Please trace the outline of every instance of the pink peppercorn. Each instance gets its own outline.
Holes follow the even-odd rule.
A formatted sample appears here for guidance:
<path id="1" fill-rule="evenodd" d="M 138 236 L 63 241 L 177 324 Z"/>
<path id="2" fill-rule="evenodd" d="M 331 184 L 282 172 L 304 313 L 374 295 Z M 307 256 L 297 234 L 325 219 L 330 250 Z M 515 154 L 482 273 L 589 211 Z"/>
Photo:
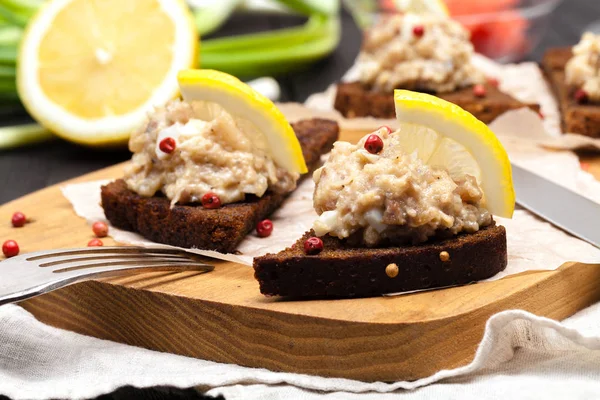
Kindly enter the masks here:
<path id="1" fill-rule="evenodd" d="M 103 246 L 103 242 L 99 239 L 96 238 L 89 241 L 87 245 L 89 247 L 99 247 Z"/>
<path id="2" fill-rule="evenodd" d="M 258 222 L 257 226 L 256 227 L 257 235 L 260 237 L 266 237 L 270 236 L 273 230 L 273 225 L 272 221 L 268 219 L 264 219 L 264 220 Z"/>
<path id="3" fill-rule="evenodd" d="M 478 84 L 473 87 L 473 94 L 477 97 L 485 97 L 487 92 L 485 86 L 481 85 L 482 84 Z"/>
<path id="4" fill-rule="evenodd" d="M 92 229 L 94 233 L 98 238 L 102 238 L 107 236 L 108 234 L 108 225 L 104 222 L 100 221 L 93 223 Z"/>
<path id="5" fill-rule="evenodd" d="M 209 209 L 215 209 L 220 207 L 221 203 L 220 198 L 216 194 L 212 192 L 208 192 L 201 198 L 201 202 L 203 207 Z"/>
<path id="6" fill-rule="evenodd" d="M 322 240 L 320 238 L 316 237 L 311 237 L 306 240 L 304 244 L 304 250 L 306 254 L 311 255 L 315 255 L 319 253 L 323 250 L 324 245 Z"/>
<path id="7" fill-rule="evenodd" d="M 15 212 L 12 216 L 11 220 L 13 227 L 20 227 L 24 226 L 26 222 L 27 222 L 26 217 L 22 212 Z"/>
<path id="8" fill-rule="evenodd" d="M 422 25 L 418 25 L 413 27 L 413 33 L 415 37 L 419 37 L 419 38 L 423 36 L 425 31 L 424 27 Z"/>
<path id="9" fill-rule="evenodd" d="M 383 148 L 383 140 L 378 135 L 372 134 L 371 135 L 370 134 L 365 142 L 364 147 L 368 152 L 372 154 L 376 154 L 380 152 Z"/>
<path id="10" fill-rule="evenodd" d="M 169 137 L 168 137 L 164 139 L 159 143 L 159 149 L 165 153 L 169 154 L 173 152 L 175 150 L 176 146 L 176 142 L 173 138 Z"/>
<path id="11" fill-rule="evenodd" d="M 18 255 L 20 250 L 18 245 L 16 241 L 12 240 L 8 240 L 3 243 L 2 250 L 3 254 L 8 258 Z"/>

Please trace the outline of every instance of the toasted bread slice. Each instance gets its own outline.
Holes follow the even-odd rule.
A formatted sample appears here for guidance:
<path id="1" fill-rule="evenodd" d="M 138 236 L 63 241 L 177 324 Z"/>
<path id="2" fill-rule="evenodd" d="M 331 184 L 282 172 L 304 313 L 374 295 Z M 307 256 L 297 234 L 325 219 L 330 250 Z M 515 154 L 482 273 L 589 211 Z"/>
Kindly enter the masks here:
<path id="1" fill-rule="evenodd" d="M 390 119 L 395 118 L 395 110 L 393 94 L 374 91 L 364 87 L 360 82 L 338 84 L 334 107 L 344 116 L 350 118 L 371 116 L 377 118 Z M 472 114 L 484 123 L 489 123 L 502 114 L 507 111 L 524 107 L 528 107 L 535 111 L 539 111 L 539 104 L 525 104 L 502 92 L 492 84 L 485 84 L 486 92 L 486 97 L 478 97 L 474 95 L 472 87 L 465 88 L 454 92 L 441 94 L 437 96 L 459 106 Z"/>
<path id="2" fill-rule="evenodd" d="M 576 133 L 592 137 L 600 137 L 600 104 L 579 104 L 574 98 L 574 92 L 576 89 L 571 87 L 566 83 L 565 72 L 566 65 L 572 56 L 572 49 L 568 47 L 566 48 L 559 48 L 549 49 L 544 56 L 542 63 L 542 67 L 545 75 L 558 101 L 561 113 L 561 128 L 563 132 Z"/>
<path id="3" fill-rule="evenodd" d="M 249 196 L 244 202 L 228 204 L 218 209 L 205 209 L 199 205 L 177 205 L 171 208 L 168 198 L 156 196 L 150 198 L 141 196 L 129 189 L 123 180 L 118 180 L 101 188 L 102 205 L 106 216 L 112 225 L 125 230 L 134 231 L 155 242 L 187 248 L 196 248 L 227 252 L 233 252 L 246 235 L 254 229 L 258 221 L 264 219 L 278 208 L 287 196 L 268 192 L 260 198 Z M 314 169 L 320 164 L 320 157 L 331 149 L 339 134 L 339 127 L 335 121 L 321 119 L 302 120 L 292 125 L 301 145 L 304 157 L 310 171 Z"/>
<path id="4" fill-rule="evenodd" d="M 464 284 L 488 278 L 505 269 L 507 262 L 507 245 L 505 228 L 494 224 L 484 228 L 475 233 L 464 234 L 448 239 L 400 247 L 376 248 L 362 248 L 350 247 L 343 241 L 330 236 L 323 236 L 324 250 L 317 255 L 305 255 L 303 245 L 307 238 L 314 236 L 314 232 L 309 231 L 291 247 L 277 254 L 268 254 L 254 259 L 255 278 L 259 281 L 261 294 L 300 297 L 364 297 L 399 292 Z M 391 264 L 396 264 L 398 273 L 394 278 L 387 275 L 386 268 Z"/>

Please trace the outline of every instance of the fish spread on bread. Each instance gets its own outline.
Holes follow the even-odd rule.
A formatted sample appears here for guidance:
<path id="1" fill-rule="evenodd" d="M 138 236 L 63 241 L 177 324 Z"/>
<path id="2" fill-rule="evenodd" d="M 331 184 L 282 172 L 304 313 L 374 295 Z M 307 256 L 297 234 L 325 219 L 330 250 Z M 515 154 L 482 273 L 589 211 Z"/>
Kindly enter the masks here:
<path id="1" fill-rule="evenodd" d="M 247 195 L 263 196 L 267 190 L 278 193 L 287 193 L 295 189 L 299 174 L 290 172 L 278 165 L 272 158 L 263 136 L 256 128 L 246 121 L 234 118 L 219 105 L 200 102 L 189 102 L 174 100 L 152 113 L 145 124 L 132 134 L 129 144 L 133 157 L 125 172 L 125 181 L 129 189 L 143 196 L 150 197 L 161 191 L 171 202 L 171 206 L 178 204 L 198 203 L 207 192 L 218 196 L 221 205 L 243 201 Z M 161 149 L 161 143 L 170 139 L 172 148 Z"/>
<path id="2" fill-rule="evenodd" d="M 472 233 L 492 223 L 492 215 L 483 205 L 483 192 L 473 176 L 467 175 L 454 180 L 445 169 L 427 165 L 414 154 L 404 153 L 399 136 L 383 126 L 373 133 L 365 136 L 356 144 L 340 141 L 336 142 L 330 156 L 323 166 L 314 172 L 313 177 L 315 182 L 314 207 L 319 216 L 312 227 L 317 236 L 329 235 L 371 247 L 387 244 L 417 244 L 427 241 L 430 237 L 451 236 L 462 232 Z M 380 148 L 374 150 L 368 145 L 371 139 L 376 140 Z"/>
<path id="3" fill-rule="evenodd" d="M 450 92 L 485 81 L 484 75 L 474 67 L 471 61 L 474 50 L 469 38 L 469 32 L 458 22 L 446 17 L 429 14 L 420 15 L 408 13 L 388 16 L 381 19 L 368 33 L 365 37 L 361 51 L 357 59 L 357 65 L 362 83 L 379 91 L 390 92 L 399 87 L 409 89 L 440 93 Z"/>

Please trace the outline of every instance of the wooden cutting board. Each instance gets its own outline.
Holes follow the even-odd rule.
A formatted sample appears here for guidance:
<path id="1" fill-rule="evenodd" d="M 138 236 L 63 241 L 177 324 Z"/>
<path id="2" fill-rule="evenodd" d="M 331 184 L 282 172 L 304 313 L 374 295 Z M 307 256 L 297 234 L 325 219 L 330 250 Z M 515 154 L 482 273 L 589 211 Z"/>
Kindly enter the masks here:
<path id="1" fill-rule="evenodd" d="M 600 270 L 599 266 L 569 263 L 552 272 L 530 272 L 497 281 L 393 297 L 324 301 L 289 301 L 261 296 L 252 268 L 228 262 L 216 262 L 215 270 L 207 274 L 160 272 L 80 283 L 21 303 L 40 320 L 54 326 L 88 335 L 156 350 L 222 362 L 282 371 L 373 381 L 415 380 L 443 369 L 454 368 L 471 362 L 487 321 L 492 314 L 509 309 L 522 309 L 544 316 L 560 320 L 600 299 Z M 84 246 L 93 237 L 90 227 L 76 215 L 56 185 L 29 195 L 0 207 L 0 240 L 16 239 L 24 252 L 46 249 Z M 121 177 L 122 166 L 115 166 L 69 181 L 78 182 Z M 10 227 L 10 217 L 16 209 L 23 212 L 34 221 L 19 229 Z M 593 173 L 600 177 L 600 161 L 587 157 Z M 343 132 L 343 139 L 356 140 L 364 132 Z M 114 245 L 113 240 L 107 238 L 104 245 Z"/>

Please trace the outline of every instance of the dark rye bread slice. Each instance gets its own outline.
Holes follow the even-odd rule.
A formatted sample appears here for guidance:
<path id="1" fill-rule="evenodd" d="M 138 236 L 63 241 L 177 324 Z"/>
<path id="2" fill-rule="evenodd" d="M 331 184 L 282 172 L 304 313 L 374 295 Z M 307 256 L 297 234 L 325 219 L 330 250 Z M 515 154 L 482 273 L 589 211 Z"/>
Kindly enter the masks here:
<path id="1" fill-rule="evenodd" d="M 505 228 L 496 224 L 483 228 L 476 233 L 464 234 L 448 239 L 401 247 L 377 248 L 360 248 L 350 247 L 343 241 L 330 236 L 323 236 L 324 250 L 319 255 L 306 255 L 303 250 L 303 244 L 307 238 L 315 235 L 312 231 L 308 232 L 291 247 L 277 254 L 268 254 L 254 259 L 255 278 L 259 281 L 261 294 L 297 297 L 364 297 L 422 289 L 464 284 L 488 278 L 505 269 L 507 262 L 507 245 Z M 386 274 L 386 267 L 392 263 L 398 266 L 398 275 L 392 278 Z M 446 251 L 449 255 L 449 260 L 443 262 L 439 253 Z"/>
<path id="2" fill-rule="evenodd" d="M 379 92 L 365 88 L 360 82 L 338 83 L 334 106 L 342 115 L 348 118 L 363 117 L 369 116 L 386 119 L 395 118 L 395 109 L 393 94 Z M 475 97 L 471 86 L 454 92 L 441 94 L 437 96 L 461 107 L 486 124 L 491 122 L 500 115 L 507 111 L 524 107 L 528 107 L 537 112 L 539 111 L 539 104 L 525 104 L 502 92 L 492 84 L 485 84 L 486 97 Z"/>
<path id="3" fill-rule="evenodd" d="M 574 98 L 575 87 L 571 87 L 566 83 L 565 72 L 565 68 L 567 63 L 572 56 L 572 52 L 571 48 L 554 48 L 547 51 L 544 56 L 542 63 L 542 68 L 546 78 L 559 104 L 561 115 L 561 128 L 563 132 L 570 133 L 576 133 L 592 137 L 600 137 L 600 104 L 579 104 Z"/>
<path id="4" fill-rule="evenodd" d="M 187 248 L 196 248 L 213 250 L 225 253 L 233 252 L 246 235 L 254 229 L 258 221 L 264 219 L 278 208 L 284 200 L 286 195 L 267 192 L 262 198 L 250 197 L 244 202 L 229 204 L 217 209 L 206 209 L 198 205 L 176 205 L 170 209 L 170 201 L 164 197 L 143 197 L 128 189 L 124 180 L 118 180 L 102 187 L 101 192 L 102 205 L 107 219 L 118 228 L 136 232 L 155 242 Z M 339 134 L 337 122 L 323 119 L 310 119 L 291 124 L 300 142 L 309 171 L 314 169 L 320 164 L 320 157 L 331 149 Z"/>

